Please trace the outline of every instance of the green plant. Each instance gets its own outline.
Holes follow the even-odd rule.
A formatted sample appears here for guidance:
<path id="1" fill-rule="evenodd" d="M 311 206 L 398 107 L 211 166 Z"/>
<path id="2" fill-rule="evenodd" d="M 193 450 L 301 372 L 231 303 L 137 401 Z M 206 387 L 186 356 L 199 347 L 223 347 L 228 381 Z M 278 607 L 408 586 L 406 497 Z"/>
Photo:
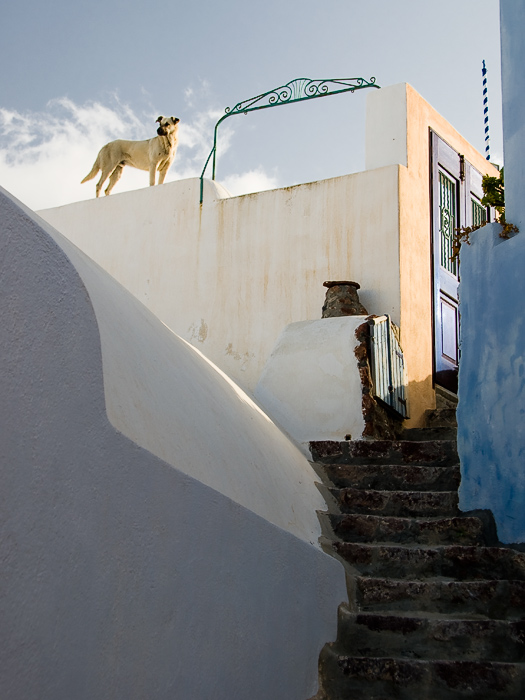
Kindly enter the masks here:
<path id="1" fill-rule="evenodd" d="M 504 187 L 504 169 L 502 168 L 499 174 L 499 177 L 494 176 L 484 175 L 482 179 L 482 187 L 484 195 L 481 201 L 483 206 L 493 206 L 498 214 L 497 222 L 505 223 L 505 210 Z"/>
<path id="2" fill-rule="evenodd" d="M 509 239 L 512 233 L 517 233 L 520 231 L 514 224 L 506 222 L 505 215 L 504 180 L 504 169 L 502 168 L 498 176 L 494 176 L 484 175 L 482 179 L 482 187 L 484 195 L 481 201 L 481 205 L 494 207 L 497 213 L 496 221 L 501 225 L 500 238 Z M 452 260 L 458 259 L 460 250 L 462 243 L 470 244 L 470 234 L 486 225 L 487 221 L 482 223 L 483 224 L 455 229 L 455 235 L 452 244 Z"/>

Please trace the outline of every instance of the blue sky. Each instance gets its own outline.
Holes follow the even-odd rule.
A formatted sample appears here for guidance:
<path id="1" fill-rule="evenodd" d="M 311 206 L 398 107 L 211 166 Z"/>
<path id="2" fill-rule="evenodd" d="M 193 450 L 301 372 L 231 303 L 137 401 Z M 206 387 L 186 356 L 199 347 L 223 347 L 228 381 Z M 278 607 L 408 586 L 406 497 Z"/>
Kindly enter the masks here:
<path id="1" fill-rule="evenodd" d="M 237 0 L 193 3 L 171 2 L 157 5 L 141 0 L 92 0 L 88 3 L 3 0 L 0 30 L 0 60 L 3 67 L 0 94 L 0 184 L 35 209 L 94 196 L 93 182 L 80 186 L 79 181 L 89 170 L 101 145 L 114 138 L 148 138 L 155 135 L 155 120 L 159 114 L 181 117 L 181 147 L 167 180 L 198 175 L 212 144 L 214 124 L 227 106 L 297 78 L 376 77 L 379 86 L 408 82 L 480 150 L 484 148 L 481 76 L 481 63 L 484 58 L 488 66 L 492 160 L 502 161 L 499 23 L 498 0 L 441 0 L 438 4 L 420 0 L 287 0 L 253 3 Z M 217 177 L 235 192 L 294 184 L 358 171 L 364 168 L 364 127 L 366 90 L 228 119 L 222 129 Z M 127 169 L 115 192 L 147 185 L 147 174 Z"/>

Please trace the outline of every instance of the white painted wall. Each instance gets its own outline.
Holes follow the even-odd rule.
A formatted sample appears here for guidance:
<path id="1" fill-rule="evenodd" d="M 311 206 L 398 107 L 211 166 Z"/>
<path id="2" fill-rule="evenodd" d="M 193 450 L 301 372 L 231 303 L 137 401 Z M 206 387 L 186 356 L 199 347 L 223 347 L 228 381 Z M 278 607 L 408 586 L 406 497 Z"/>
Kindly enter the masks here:
<path id="1" fill-rule="evenodd" d="M 320 319 L 325 293 L 323 282 L 330 279 L 352 279 L 361 283 L 360 298 L 370 313 L 388 313 L 399 324 L 398 167 L 394 166 L 304 185 L 220 200 L 207 189 L 202 210 L 199 206 L 199 180 L 186 180 L 40 212 L 42 216 L 126 287 L 171 329 L 195 346 L 245 389 L 253 392 L 267 359 L 282 329 L 291 322 Z"/>
<path id="2" fill-rule="evenodd" d="M 318 652 L 325 642 L 335 637 L 337 605 L 346 597 L 342 566 L 308 541 L 318 530 L 311 507 L 319 503 L 307 463 L 260 411 L 195 351 L 177 338 L 95 264 L 3 191 L 0 195 L 0 392 L 2 506 L 0 510 L 0 554 L 4 592 L 0 599 L 0 614 L 4 642 L 0 647 L 0 687 L 4 698 L 84 700 L 96 698 L 141 699 L 275 698 L 303 700 L 316 692 Z M 145 449 L 137 443 L 143 431 L 151 437 Z"/>
<path id="3" fill-rule="evenodd" d="M 68 241 L 48 227 L 48 231 L 60 244 L 80 272 L 96 313 L 101 339 L 106 404 L 109 421 L 122 433 L 157 456 L 273 523 L 316 546 L 320 531 L 315 511 L 324 507 L 324 502 L 315 485 L 316 476 L 307 461 L 274 424 L 235 383 L 214 366 L 196 349 L 175 335 L 116 281 Z"/>
<path id="4" fill-rule="evenodd" d="M 400 84 L 367 93 L 366 171 L 337 178 L 233 198 L 219 186 L 206 180 L 203 207 L 199 207 L 199 180 L 187 180 L 44 211 L 41 215 L 125 286 L 174 332 L 195 346 L 250 394 L 254 391 L 267 360 L 283 328 L 291 323 L 320 319 L 325 293 L 324 280 L 351 279 L 361 284 L 360 299 L 371 314 L 389 314 L 400 329 L 408 376 L 411 427 L 423 426 L 426 410 L 435 406 L 433 375 L 431 232 L 429 189 L 429 129 L 433 130 L 481 172 L 492 168 L 410 85 Z"/>
<path id="5" fill-rule="evenodd" d="M 353 439 L 361 438 L 365 425 L 362 410 L 362 386 L 355 351 L 357 344 L 356 329 L 367 320 L 363 315 L 293 323 L 286 327 L 279 338 L 267 362 L 255 391 L 255 398 L 273 418 L 299 445 L 305 454 L 309 455 L 309 442 L 320 440 L 344 440 L 349 433 Z"/>
<path id="6" fill-rule="evenodd" d="M 520 233 L 508 240 L 499 238 L 500 226 L 493 223 L 472 234 L 472 245 L 461 247 L 460 311 L 461 315 L 461 359 L 459 376 L 458 449 L 461 461 L 462 477 L 460 492 L 460 507 L 464 510 L 479 508 L 490 509 L 494 514 L 500 540 L 506 543 L 525 543 L 525 473 L 523 468 L 525 449 L 525 318 L 523 311 L 525 284 L 523 265 L 525 258 L 525 200 L 522 195 L 525 184 L 525 129 L 524 125 L 525 103 L 523 68 L 525 57 L 523 30 L 525 19 L 525 0 L 500 0 L 501 20 L 506 219 L 520 227 Z"/>
<path id="7" fill-rule="evenodd" d="M 366 112 L 365 157 L 365 169 L 369 170 L 397 164 L 408 166 L 407 139 L 407 115 L 406 82 L 372 91 L 367 94 Z"/>

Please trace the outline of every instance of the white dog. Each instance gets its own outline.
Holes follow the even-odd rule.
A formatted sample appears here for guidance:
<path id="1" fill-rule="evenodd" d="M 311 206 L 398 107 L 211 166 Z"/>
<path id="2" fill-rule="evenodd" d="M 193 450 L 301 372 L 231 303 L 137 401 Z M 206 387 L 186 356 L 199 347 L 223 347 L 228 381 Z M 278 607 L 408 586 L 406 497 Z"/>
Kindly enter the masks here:
<path id="1" fill-rule="evenodd" d="M 159 172 L 158 185 L 163 183 L 168 170 L 174 159 L 178 143 L 178 130 L 179 118 L 173 117 L 165 118 L 161 116 L 156 120 L 160 124 L 157 130 L 158 136 L 145 141 L 115 140 L 103 146 L 98 155 L 91 171 L 82 181 L 82 184 L 94 178 L 100 169 L 102 175 L 96 186 L 96 197 L 99 197 L 104 182 L 109 177 L 109 182 L 104 194 L 109 195 L 114 186 L 121 177 L 124 165 L 128 165 L 143 170 L 149 171 L 149 186 L 155 185 L 156 170 Z"/>

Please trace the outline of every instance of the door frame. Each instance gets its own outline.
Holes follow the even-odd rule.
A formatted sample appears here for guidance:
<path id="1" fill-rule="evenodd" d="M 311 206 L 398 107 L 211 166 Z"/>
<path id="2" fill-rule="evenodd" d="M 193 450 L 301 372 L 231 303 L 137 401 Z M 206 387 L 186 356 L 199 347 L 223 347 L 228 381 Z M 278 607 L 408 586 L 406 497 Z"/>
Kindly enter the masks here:
<path id="1" fill-rule="evenodd" d="M 457 394 L 457 380 L 460 352 L 460 326 L 458 293 L 459 279 L 459 260 L 445 268 L 441 263 L 441 224 L 440 195 L 441 189 L 440 172 L 455 185 L 455 219 L 453 223 L 454 229 L 473 225 L 473 200 L 478 206 L 483 195 L 481 186 L 482 174 L 435 132 L 430 128 L 430 188 L 431 242 L 432 308 L 433 366 L 433 383 L 442 386 L 452 392 Z M 449 249 L 444 251 L 448 258 Z M 444 321 L 444 310 L 447 317 Z"/>

